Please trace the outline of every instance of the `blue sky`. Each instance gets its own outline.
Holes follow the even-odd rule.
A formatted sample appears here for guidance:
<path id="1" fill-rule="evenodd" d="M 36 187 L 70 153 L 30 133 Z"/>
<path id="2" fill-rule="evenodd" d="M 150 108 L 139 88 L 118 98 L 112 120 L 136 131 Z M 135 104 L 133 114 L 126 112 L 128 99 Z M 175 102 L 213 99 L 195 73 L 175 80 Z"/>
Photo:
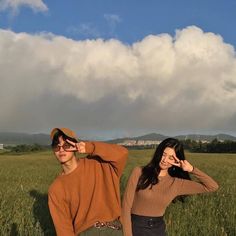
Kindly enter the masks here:
<path id="1" fill-rule="evenodd" d="M 199 27 L 204 31 L 213 32 L 222 36 L 225 42 L 236 45 L 236 31 L 232 28 L 236 20 L 236 1 L 203 0 L 195 1 L 184 0 L 176 1 L 165 0 L 167 1 L 151 0 L 147 1 L 135 0 L 122 0 L 118 1 L 112 0 L 103 0 L 97 1 L 85 0 L 75 1 L 42 1 L 47 6 L 47 10 L 41 10 L 33 11 L 29 4 L 19 5 L 17 13 L 13 13 L 12 8 L 8 8 L 0 13 L 0 26 L 5 29 L 9 28 L 16 32 L 26 32 L 33 33 L 45 31 L 79 40 L 79 39 L 96 38 L 100 37 L 104 39 L 115 38 L 130 44 L 139 40 L 150 34 L 156 34 L 167 33 L 174 35 L 176 29 L 181 29 L 191 25 L 195 25 Z M 87 26 L 86 30 L 83 26 Z"/>
<path id="2" fill-rule="evenodd" d="M 235 55 L 236 33 L 234 26 L 236 19 L 236 1 L 180 1 L 110 1 L 84 1 L 0 0 L 0 65 L 1 75 L 0 98 L 4 112 L 0 118 L 0 131 L 11 131 L 36 133 L 40 132 L 47 133 L 55 126 L 66 126 L 76 130 L 82 137 L 109 138 L 140 135 L 150 132 L 156 132 L 169 135 L 192 133 L 210 134 L 225 133 L 236 135 L 236 109 L 233 104 L 236 99 L 236 59 Z"/>

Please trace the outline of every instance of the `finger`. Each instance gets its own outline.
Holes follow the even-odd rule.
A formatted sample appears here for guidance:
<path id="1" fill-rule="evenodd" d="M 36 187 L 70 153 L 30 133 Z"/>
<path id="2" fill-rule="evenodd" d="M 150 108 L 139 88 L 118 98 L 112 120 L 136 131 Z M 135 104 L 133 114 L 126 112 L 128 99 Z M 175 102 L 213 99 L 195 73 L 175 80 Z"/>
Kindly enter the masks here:
<path id="1" fill-rule="evenodd" d="M 73 146 L 75 147 L 76 145 L 77 144 L 72 141 L 68 139 L 66 139 L 66 143 L 67 142 Z"/>
<path id="2" fill-rule="evenodd" d="M 174 158 L 177 163 L 181 162 L 179 161 L 181 160 L 176 157 L 178 156 L 173 155 Z"/>
<path id="3" fill-rule="evenodd" d="M 72 149 L 67 150 L 67 152 L 75 152 L 79 151 L 75 148 L 70 148 Z"/>
<path id="4" fill-rule="evenodd" d="M 180 167 L 180 163 L 173 162 L 167 161 L 169 164 Z"/>
<path id="5" fill-rule="evenodd" d="M 75 146 L 73 146 L 71 145 L 69 150 L 73 151 L 77 151 L 78 149 L 77 145 L 75 143 Z"/>
<path id="6" fill-rule="evenodd" d="M 187 164 L 192 165 L 186 160 L 184 160 L 184 163 Z"/>

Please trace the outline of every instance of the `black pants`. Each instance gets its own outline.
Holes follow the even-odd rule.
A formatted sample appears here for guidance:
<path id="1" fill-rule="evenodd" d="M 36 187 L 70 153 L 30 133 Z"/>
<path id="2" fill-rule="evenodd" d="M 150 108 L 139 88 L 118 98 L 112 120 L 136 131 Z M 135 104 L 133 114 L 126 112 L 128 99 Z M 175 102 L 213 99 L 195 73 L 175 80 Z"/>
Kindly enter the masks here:
<path id="1" fill-rule="evenodd" d="M 166 232 L 165 231 L 165 223 L 163 217 L 157 217 L 141 216 L 133 214 L 131 214 L 132 228 L 133 236 L 167 236 Z"/>

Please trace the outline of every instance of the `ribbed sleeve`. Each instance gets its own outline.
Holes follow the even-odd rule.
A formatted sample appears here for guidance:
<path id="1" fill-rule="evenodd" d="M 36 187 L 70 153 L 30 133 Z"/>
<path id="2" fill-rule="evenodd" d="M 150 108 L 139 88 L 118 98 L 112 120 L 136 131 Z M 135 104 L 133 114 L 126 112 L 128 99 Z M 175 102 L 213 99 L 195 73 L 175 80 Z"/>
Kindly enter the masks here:
<path id="1" fill-rule="evenodd" d="M 199 182 L 192 181 L 190 180 L 180 179 L 176 179 L 177 183 L 176 189 L 177 195 L 186 195 L 202 193 L 209 192 L 213 192 L 217 190 L 219 186 L 218 185 L 215 180 L 214 180 L 209 176 L 197 168 L 195 166 L 193 170 L 191 173 L 195 176 L 196 176 L 199 181 Z"/>

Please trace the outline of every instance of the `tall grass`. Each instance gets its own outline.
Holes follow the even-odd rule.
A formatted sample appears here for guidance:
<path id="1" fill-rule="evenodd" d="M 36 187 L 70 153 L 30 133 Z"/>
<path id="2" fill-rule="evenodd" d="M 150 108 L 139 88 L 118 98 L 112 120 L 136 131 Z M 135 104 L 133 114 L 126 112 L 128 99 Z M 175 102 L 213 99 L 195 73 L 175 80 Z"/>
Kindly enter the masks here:
<path id="1" fill-rule="evenodd" d="M 26 236 L 55 235 L 54 229 L 47 206 L 47 191 L 49 186 L 60 170 L 60 167 L 53 156 L 50 152 L 42 152 L 38 153 L 21 155 L 0 155 L 0 235 L 15 235 Z M 236 236 L 236 171 L 236 155 L 232 154 L 192 154 L 188 153 L 187 156 L 193 165 L 206 172 L 216 180 L 220 185 L 220 189 L 215 193 L 191 196 L 184 204 L 180 203 L 171 204 L 167 210 L 165 216 L 169 236 Z M 129 160 L 127 164 L 121 180 L 121 192 L 123 193 L 127 181 L 132 169 L 137 166 L 146 164 L 152 156 L 153 150 L 139 150 L 137 151 L 130 151 Z"/>

